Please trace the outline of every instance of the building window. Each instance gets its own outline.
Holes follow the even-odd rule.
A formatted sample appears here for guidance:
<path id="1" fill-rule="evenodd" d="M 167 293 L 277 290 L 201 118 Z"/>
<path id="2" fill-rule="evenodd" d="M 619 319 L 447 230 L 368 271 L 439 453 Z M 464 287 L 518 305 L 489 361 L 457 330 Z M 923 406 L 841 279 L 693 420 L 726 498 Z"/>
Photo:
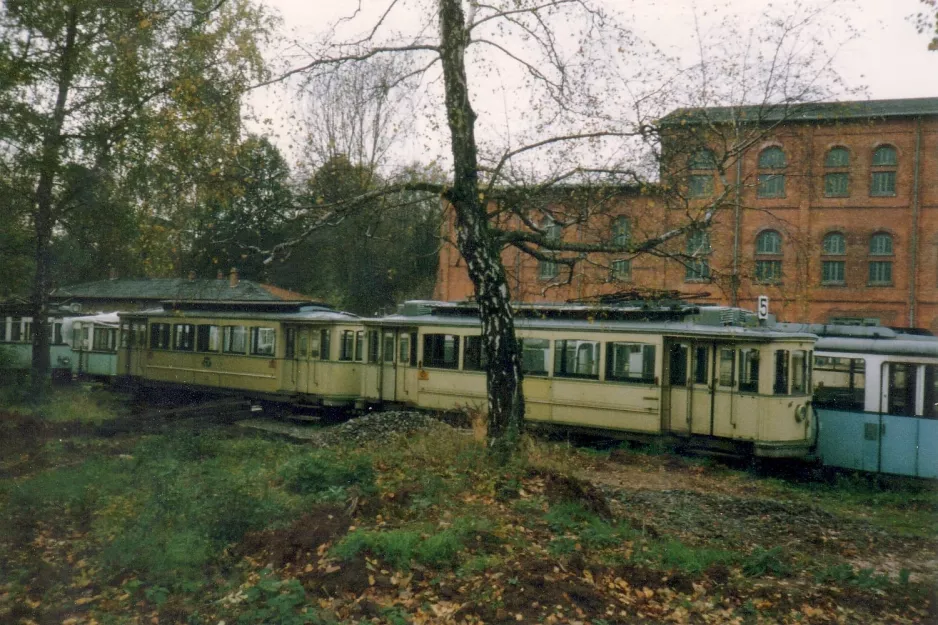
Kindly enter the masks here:
<path id="1" fill-rule="evenodd" d="M 764 283 L 777 283 L 781 281 L 782 277 L 782 261 L 779 259 L 757 259 L 755 265 L 755 278 L 757 282 Z M 768 230 L 759 234 L 756 240 L 756 255 L 771 255 L 776 256 L 782 254 L 782 241 L 781 236 L 776 230 Z"/>
<path id="2" fill-rule="evenodd" d="M 870 195 L 879 197 L 896 196 L 896 184 L 897 154 L 895 148 L 888 146 L 881 146 L 874 151 L 872 159 L 872 165 Z"/>
<path id="3" fill-rule="evenodd" d="M 849 196 L 849 153 L 847 149 L 842 147 L 835 147 L 830 150 L 827 155 L 825 161 L 825 166 L 827 170 L 825 177 L 824 191 L 825 197 L 845 197 Z"/>
<path id="4" fill-rule="evenodd" d="M 845 261 L 825 258 L 822 262 L 822 274 L 821 279 L 823 284 L 845 284 Z M 846 252 L 846 243 L 844 235 L 838 232 L 827 234 L 824 238 L 822 244 L 822 254 L 826 256 L 843 256 Z"/>
<path id="5" fill-rule="evenodd" d="M 688 189 L 690 198 L 703 198 L 712 196 L 714 189 L 714 171 L 716 168 L 716 161 L 713 152 L 709 150 L 701 150 L 694 154 L 690 161 L 690 167 L 691 173 L 688 180 Z"/>
<path id="6" fill-rule="evenodd" d="M 892 261 L 875 258 L 869 262 L 869 283 L 876 285 L 885 285 L 892 284 Z M 871 236 L 869 253 L 871 257 L 893 256 L 893 240 L 891 235 L 884 233 L 878 233 Z"/>
<path id="7" fill-rule="evenodd" d="M 755 280 L 760 283 L 769 284 L 773 284 L 780 283 L 782 279 L 782 261 L 778 260 L 757 260 L 755 266 Z"/>
<path id="8" fill-rule="evenodd" d="M 706 231 L 696 230 L 688 234 L 686 249 L 686 253 L 689 258 L 686 264 L 685 281 L 702 281 L 709 280 L 710 276 L 709 260 L 706 256 L 710 254 L 711 250 L 710 244 L 709 235 Z"/>
<path id="9" fill-rule="evenodd" d="M 785 198 L 785 176 L 784 169 L 787 165 L 785 154 L 781 148 L 773 146 L 765 149 L 760 154 L 758 160 L 758 175 L 757 198 Z"/>
<path id="10" fill-rule="evenodd" d="M 779 255 L 782 253 L 781 244 L 781 236 L 776 230 L 768 230 L 759 234 L 756 241 L 756 254 L 763 254 Z"/>
<path id="11" fill-rule="evenodd" d="M 620 259 L 612 261 L 611 265 L 611 271 L 613 279 L 623 281 L 631 280 L 631 261 L 626 259 Z"/>
<path id="12" fill-rule="evenodd" d="M 561 226 L 553 218 L 549 217 L 542 223 L 542 227 L 546 241 L 550 243 L 560 241 L 562 230 Z M 538 265 L 538 278 L 544 280 L 550 280 L 556 278 L 559 274 L 559 267 L 557 262 L 541 260 Z"/>

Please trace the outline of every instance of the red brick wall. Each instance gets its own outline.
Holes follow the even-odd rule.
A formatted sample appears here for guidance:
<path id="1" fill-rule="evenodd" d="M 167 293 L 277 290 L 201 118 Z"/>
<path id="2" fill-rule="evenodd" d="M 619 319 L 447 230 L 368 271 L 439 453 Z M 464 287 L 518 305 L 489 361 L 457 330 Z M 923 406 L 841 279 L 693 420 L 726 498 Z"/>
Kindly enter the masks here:
<path id="1" fill-rule="evenodd" d="M 738 305 L 754 309 L 758 295 L 770 296 L 772 312 L 785 321 L 827 322 L 833 317 L 878 318 L 883 325 L 910 326 L 913 258 L 915 266 L 914 325 L 938 332 L 938 118 L 900 118 L 820 124 L 792 124 L 746 153 L 742 165 Z M 516 301 L 562 301 L 626 289 L 631 286 L 678 290 L 687 295 L 710 293 L 703 301 L 732 304 L 734 209 L 729 207 L 718 214 L 711 232 L 713 282 L 701 284 L 685 282 L 685 268 L 676 261 L 647 256 L 632 260 L 632 283 L 612 282 L 608 269 L 580 262 L 572 279 L 563 267 L 559 280 L 538 280 L 537 261 L 510 248 L 502 255 Z M 685 211 L 665 208 L 662 199 L 635 194 L 624 197 L 612 213 L 629 215 L 633 221 L 633 240 L 680 222 Z M 782 147 L 787 157 L 785 198 L 765 199 L 756 197 L 757 154 L 770 144 Z M 783 252 L 781 258 L 784 278 L 779 284 L 758 284 L 753 280 L 757 235 L 768 228 L 782 234 Z M 441 252 L 435 297 L 448 301 L 469 298 L 473 291 L 456 249 L 445 245 Z M 870 197 L 871 159 L 875 147 L 889 143 L 898 151 L 895 197 Z M 822 241 L 825 235 L 836 230 L 846 236 L 845 286 L 821 285 Z M 894 255 L 883 259 L 893 262 L 891 286 L 868 285 L 869 238 L 879 231 L 893 236 Z M 825 156 L 834 145 L 849 149 L 849 198 L 824 197 Z M 913 228 L 917 134 L 920 142 L 918 150 L 918 229 Z M 589 237 L 586 227 L 563 233 L 565 238 Z M 679 250 L 684 240 L 671 244 Z M 443 226 L 452 229 L 451 220 Z"/>

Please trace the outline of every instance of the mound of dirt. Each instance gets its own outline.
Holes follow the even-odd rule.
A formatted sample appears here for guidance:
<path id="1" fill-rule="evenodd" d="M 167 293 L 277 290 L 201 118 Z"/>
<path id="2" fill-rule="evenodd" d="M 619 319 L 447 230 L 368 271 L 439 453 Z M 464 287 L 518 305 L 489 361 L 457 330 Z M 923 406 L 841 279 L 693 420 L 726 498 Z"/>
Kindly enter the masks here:
<path id="1" fill-rule="evenodd" d="M 349 420 L 341 424 L 322 430 L 310 438 L 310 443 L 316 446 L 326 447 L 335 445 L 352 443 L 356 445 L 385 442 L 392 436 L 409 436 L 416 433 L 437 430 L 453 430 L 451 426 L 445 424 L 433 417 L 423 413 L 408 411 L 385 411 L 371 414 Z"/>

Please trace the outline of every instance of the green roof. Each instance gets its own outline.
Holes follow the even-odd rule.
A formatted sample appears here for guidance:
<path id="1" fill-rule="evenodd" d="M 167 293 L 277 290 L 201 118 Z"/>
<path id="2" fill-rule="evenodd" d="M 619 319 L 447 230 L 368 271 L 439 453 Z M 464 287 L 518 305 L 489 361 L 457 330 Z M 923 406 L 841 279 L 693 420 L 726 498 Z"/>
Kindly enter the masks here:
<path id="1" fill-rule="evenodd" d="M 103 280 L 60 287 L 52 292 L 51 297 L 58 300 L 69 299 L 88 299 L 145 300 L 162 301 L 166 300 L 251 302 L 310 301 L 308 297 L 285 289 L 248 280 L 241 280 L 232 288 L 227 277 L 222 279 L 182 279 L 168 278 Z"/>
<path id="2" fill-rule="evenodd" d="M 750 106 L 686 108 L 678 109 L 665 116 L 661 121 L 663 125 L 672 125 L 684 123 L 724 123 L 734 121 L 767 122 L 771 123 L 784 121 L 801 122 L 924 116 L 938 115 L 938 98 L 901 99 L 813 103 L 797 104 L 755 105 Z"/>

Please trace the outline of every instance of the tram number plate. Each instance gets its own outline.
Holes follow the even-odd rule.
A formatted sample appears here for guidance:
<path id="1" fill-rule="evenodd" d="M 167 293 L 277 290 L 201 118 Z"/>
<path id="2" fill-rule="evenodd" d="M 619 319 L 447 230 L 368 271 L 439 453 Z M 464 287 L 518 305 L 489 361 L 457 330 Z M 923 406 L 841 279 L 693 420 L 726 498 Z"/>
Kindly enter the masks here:
<path id="1" fill-rule="evenodd" d="M 879 424 L 875 423 L 864 423 L 864 440 L 878 440 L 880 432 Z"/>

